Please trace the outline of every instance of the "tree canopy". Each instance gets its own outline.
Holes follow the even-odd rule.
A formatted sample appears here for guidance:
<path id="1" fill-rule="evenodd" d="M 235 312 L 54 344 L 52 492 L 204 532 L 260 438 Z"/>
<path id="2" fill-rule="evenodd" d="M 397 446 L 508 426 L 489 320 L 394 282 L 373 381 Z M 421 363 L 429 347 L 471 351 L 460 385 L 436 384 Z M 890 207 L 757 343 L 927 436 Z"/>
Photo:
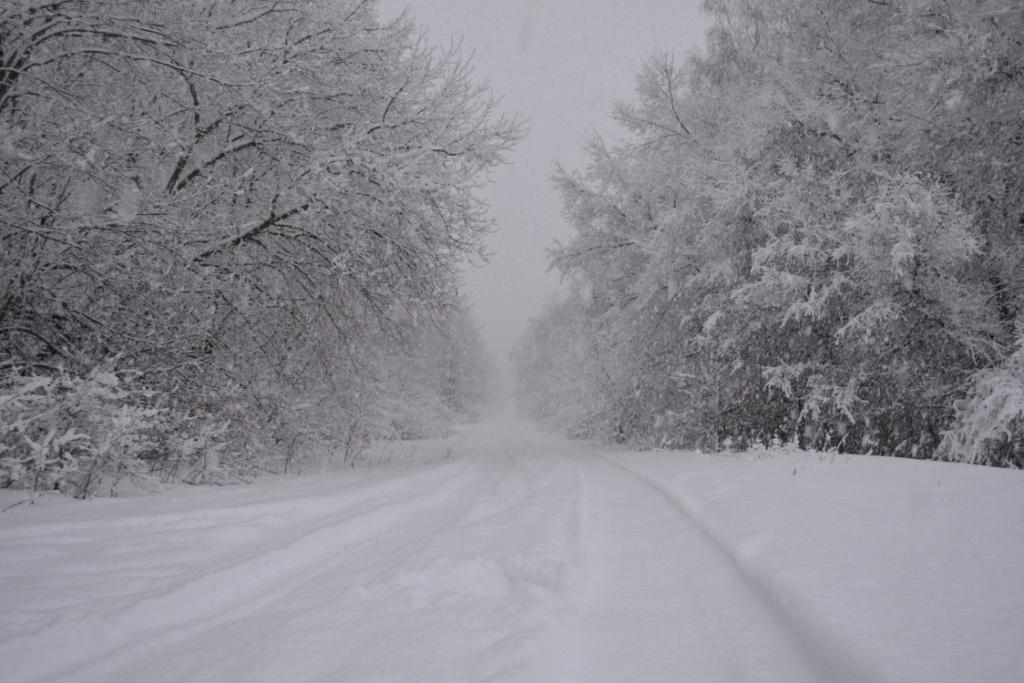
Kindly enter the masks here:
<path id="1" fill-rule="evenodd" d="M 494 226 L 473 190 L 522 134 L 520 121 L 500 114 L 486 88 L 475 83 L 459 50 L 427 46 L 408 15 L 383 23 L 369 0 L 11 0 L 0 13 L 0 480 L 90 489 L 95 478 L 149 470 L 193 479 L 248 476 L 304 449 L 394 432 L 395 415 L 471 400 L 440 393 L 439 372 L 455 372 L 439 341 L 465 325 L 456 266 L 482 254 L 482 238 Z M 398 372 L 423 390 L 400 394 L 384 379 Z M 426 348 L 436 349 L 434 367 L 425 367 Z"/>
<path id="2" fill-rule="evenodd" d="M 636 98 L 613 109 L 628 138 L 620 145 L 591 141 L 585 170 L 555 172 L 573 236 L 552 250 L 552 264 L 572 283 L 573 295 L 535 320 L 518 349 L 523 404 L 539 414 L 567 392 L 589 395 L 585 414 L 562 415 L 562 427 L 652 445 L 716 448 L 786 440 L 805 447 L 1019 465 L 1024 463 L 1024 178 L 1024 10 L 1011 0 L 888 0 L 880 2 L 706 0 L 710 25 L 705 50 L 680 64 L 667 55 L 653 58 L 638 76 Z M 562 387 L 535 371 L 539 355 L 574 380 Z M 556 333 L 574 340 L 548 343 Z"/>

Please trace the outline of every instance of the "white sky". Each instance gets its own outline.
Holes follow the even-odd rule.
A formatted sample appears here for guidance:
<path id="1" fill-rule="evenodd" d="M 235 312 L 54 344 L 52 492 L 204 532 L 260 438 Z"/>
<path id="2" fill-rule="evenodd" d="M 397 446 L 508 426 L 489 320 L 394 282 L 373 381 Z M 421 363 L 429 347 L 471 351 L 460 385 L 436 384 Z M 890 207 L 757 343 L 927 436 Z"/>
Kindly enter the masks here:
<path id="1" fill-rule="evenodd" d="M 380 15 L 387 19 L 408 8 L 434 45 L 461 39 L 464 52 L 471 56 L 476 79 L 488 81 L 506 112 L 523 114 L 529 121 L 529 133 L 509 159 L 511 163 L 493 174 L 493 183 L 485 192 L 500 230 L 489 238 L 490 264 L 466 272 L 466 289 L 488 345 L 497 362 L 503 366 L 515 339 L 523 332 L 528 318 L 540 312 L 547 298 L 558 288 L 558 276 L 547 272 L 546 249 L 567 233 L 558 195 L 549 180 L 556 160 L 573 169 L 583 164 L 580 149 L 586 137 L 595 130 L 611 138 L 618 133 L 610 116 L 613 101 L 632 99 L 636 72 L 650 55 L 661 51 L 683 56 L 700 45 L 705 27 L 699 0 L 379 0 Z"/>

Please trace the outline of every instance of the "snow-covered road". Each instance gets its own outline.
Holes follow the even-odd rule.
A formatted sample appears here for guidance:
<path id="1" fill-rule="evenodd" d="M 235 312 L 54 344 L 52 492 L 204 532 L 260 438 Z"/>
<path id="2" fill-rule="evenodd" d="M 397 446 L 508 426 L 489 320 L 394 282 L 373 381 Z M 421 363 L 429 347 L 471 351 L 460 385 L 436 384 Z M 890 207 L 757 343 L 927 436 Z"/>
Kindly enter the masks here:
<path id="1" fill-rule="evenodd" d="M 180 491 L 176 495 L 16 507 L 0 516 L 0 657 L 4 681 L 799 681 L 1022 680 L 1024 600 L 1017 584 L 1024 568 L 1024 480 L 1019 473 L 930 463 L 785 454 L 718 458 L 673 454 L 628 454 L 565 441 L 516 425 L 466 429 L 446 444 L 439 462 L 257 483 L 249 487 Z"/>

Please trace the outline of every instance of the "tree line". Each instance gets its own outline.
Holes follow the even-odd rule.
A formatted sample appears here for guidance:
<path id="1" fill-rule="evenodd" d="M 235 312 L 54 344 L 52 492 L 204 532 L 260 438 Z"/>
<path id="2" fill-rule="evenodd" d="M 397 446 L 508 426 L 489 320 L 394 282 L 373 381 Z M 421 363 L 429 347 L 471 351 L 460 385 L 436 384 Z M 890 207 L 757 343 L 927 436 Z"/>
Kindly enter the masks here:
<path id="1" fill-rule="evenodd" d="M 82 496 L 126 477 L 216 481 L 246 479 L 266 470 L 282 471 L 328 448 L 352 457 L 369 438 L 420 436 L 454 415 L 473 411 L 481 398 L 487 360 L 458 288 L 457 265 L 482 255 L 482 238 L 494 226 L 473 192 L 485 170 L 497 164 L 522 134 L 521 122 L 498 113 L 487 89 L 475 83 L 458 49 L 427 46 L 408 15 L 382 22 L 371 0 L 8 0 L 0 11 L 0 486 L 57 487 Z"/>
<path id="2" fill-rule="evenodd" d="M 569 284 L 569 293 L 534 320 L 514 351 L 522 407 L 578 435 L 669 447 L 736 448 L 781 442 L 808 448 L 1024 466 L 1024 10 L 1016 0 L 777 0 L 705 0 L 709 28 L 704 49 L 681 63 L 666 55 L 650 60 L 638 76 L 635 100 L 614 106 L 625 139 L 615 145 L 596 138 L 586 146 L 587 167 L 555 172 L 572 237 L 551 249 L 551 262 Z"/>

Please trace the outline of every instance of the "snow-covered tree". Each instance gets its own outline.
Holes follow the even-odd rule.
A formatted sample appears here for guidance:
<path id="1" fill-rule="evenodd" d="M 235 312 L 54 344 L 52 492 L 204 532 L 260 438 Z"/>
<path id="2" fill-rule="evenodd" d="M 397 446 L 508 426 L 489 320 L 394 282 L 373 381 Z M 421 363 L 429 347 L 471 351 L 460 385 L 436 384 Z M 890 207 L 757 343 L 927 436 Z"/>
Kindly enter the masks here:
<path id="1" fill-rule="evenodd" d="M 939 0 L 899 0 L 877 3 L 788 0 L 767 4 L 740 0 L 708 0 L 711 23 L 706 50 L 679 67 L 670 57 L 655 58 L 638 76 L 636 101 L 614 108 L 629 137 L 620 147 L 591 143 L 585 173 L 556 173 L 574 236 L 554 250 L 553 263 L 568 277 L 584 279 L 594 294 L 581 329 L 611 341 L 600 346 L 600 365 L 615 368 L 622 391 L 613 408 L 624 437 L 645 442 L 711 447 L 783 439 L 814 447 L 917 456 L 935 456 L 946 432 L 961 421 L 956 443 L 978 443 L 995 435 L 1019 441 L 1019 413 L 1004 410 L 1018 386 L 1012 352 L 1019 318 L 1023 240 L 1020 175 L 1023 91 L 1020 7 L 1000 0 L 964 4 Z M 946 457 L 978 457 L 964 450 L 950 447 Z"/>
<path id="2" fill-rule="evenodd" d="M 162 410 L 168 436 L 191 430 L 232 445 L 200 479 L 216 475 L 233 456 L 237 475 L 252 474 L 287 435 L 278 422 L 308 434 L 294 419 L 313 393 L 333 410 L 318 416 L 346 425 L 379 360 L 417 337 L 416 328 L 456 302 L 458 261 L 478 253 L 492 221 L 473 192 L 484 170 L 498 163 L 520 134 L 518 121 L 499 115 L 487 91 L 471 79 L 468 64 L 454 49 L 440 50 L 425 44 L 408 16 L 383 24 L 368 0 L 219 0 L 153 3 L 133 0 L 15 0 L 0 11 L 0 278 L 0 371 L 13 377 L 69 375 L 84 379 L 98 366 L 129 374 L 145 389 L 143 407 Z M 181 474 L 193 465 L 176 465 L 165 447 L 158 467 Z"/>
<path id="3" fill-rule="evenodd" d="M 618 372 L 607 364 L 610 357 L 602 347 L 609 340 L 590 324 L 593 319 L 587 312 L 592 301 L 586 286 L 575 288 L 565 299 L 552 299 L 542 314 L 529 322 L 527 329 L 512 351 L 511 359 L 517 377 L 516 398 L 518 409 L 524 416 L 540 421 L 553 428 L 561 428 L 574 437 L 615 439 L 622 438 L 617 425 L 618 415 L 613 406 L 622 386 Z"/>

